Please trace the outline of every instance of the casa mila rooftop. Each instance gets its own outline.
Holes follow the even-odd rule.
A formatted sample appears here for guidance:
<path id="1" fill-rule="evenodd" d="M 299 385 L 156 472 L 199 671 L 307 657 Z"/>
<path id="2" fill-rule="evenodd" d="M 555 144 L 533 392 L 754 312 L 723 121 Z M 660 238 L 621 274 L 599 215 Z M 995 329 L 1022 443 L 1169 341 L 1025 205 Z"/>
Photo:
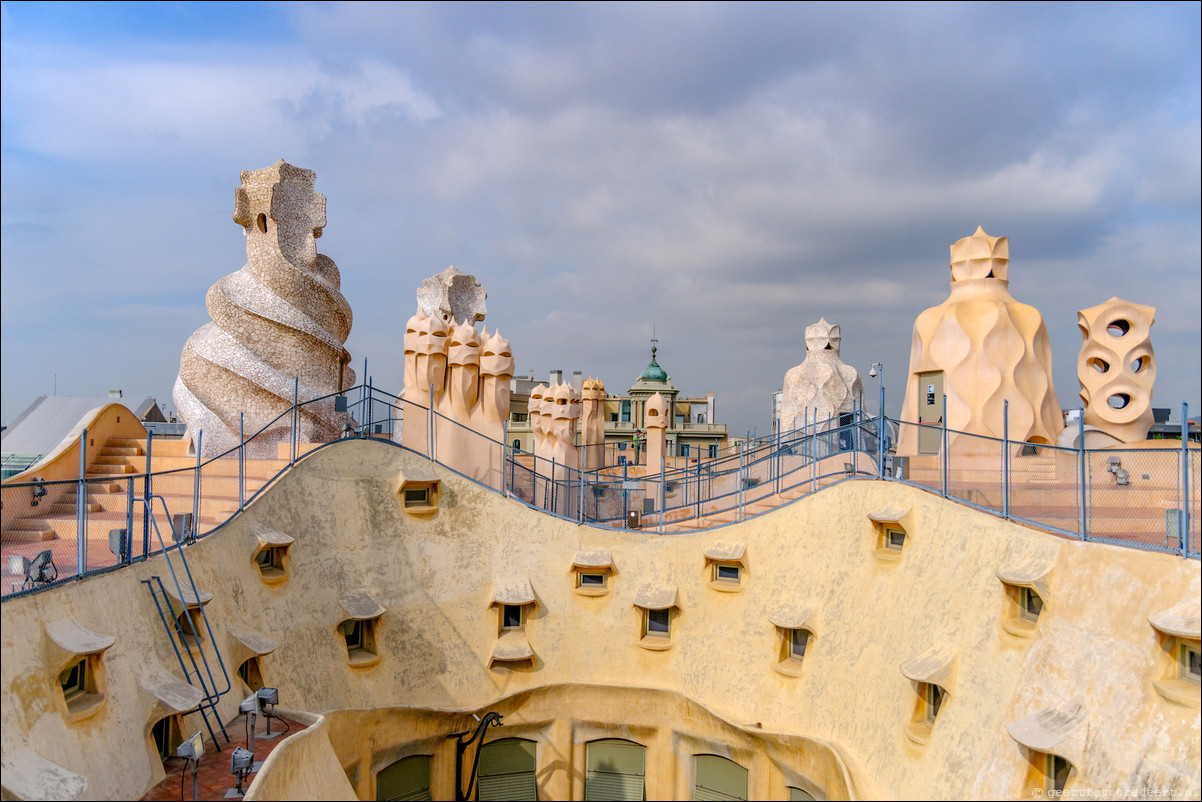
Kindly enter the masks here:
<path id="1" fill-rule="evenodd" d="M 345 344 L 353 317 L 334 261 L 316 250 L 327 216 L 314 173 L 282 162 L 241 174 L 232 216 L 245 232 L 246 265 L 214 282 L 205 299 L 211 320 L 183 343 L 173 399 L 187 430 L 182 438 L 155 437 L 119 399 L 88 411 L 56 449 L 2 484 L 3 790 L 4 799 L 210 799 L 1027 799 L 1066 794 L 1198 799 L 1202 766 L 1200 684 L 1199 446 L 1188 438 L 1153 439 L 1154 305 L 1082 297 L 1078 370 L 1081 414 L 1066 422 L 1052 382 L 1052 352 L 1041 312 L 1010 295 L 1008 239 L 977 231 L 951 244 L 948 299 L 916 315 L 901 417 L 866 414 L 860 372 L 841 361 L 841 326 L 823 319 L 804 327 L 805 358 L 783 366 L 780 425 L 774 436 L 687 457 L 668 452 L 665 433 L 675 412 L 660 392 L 638 400 L 646 434 L 636 451 L 605 442 L 603 382 L 539 384 L 529 396 L 530 450 L 509 444 L 515 358 L 500 321 L 488 320 L 483 283 L 450 267 L 421 281 L 402 336 L 405 373 L 385 388 L 356 375 Z"/>

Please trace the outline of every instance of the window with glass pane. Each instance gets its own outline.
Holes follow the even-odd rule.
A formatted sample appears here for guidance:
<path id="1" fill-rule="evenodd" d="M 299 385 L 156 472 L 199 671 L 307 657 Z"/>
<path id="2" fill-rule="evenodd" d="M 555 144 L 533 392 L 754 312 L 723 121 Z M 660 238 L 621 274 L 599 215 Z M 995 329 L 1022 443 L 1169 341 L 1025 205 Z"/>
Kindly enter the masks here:
<path id="1" fill-rule="evenodd" d="M 665 609 L 661 610 L 646 610 L 646 635 L 650 636 L 665 637 L 669 636 L 670 624 L 670 610 Z"/>

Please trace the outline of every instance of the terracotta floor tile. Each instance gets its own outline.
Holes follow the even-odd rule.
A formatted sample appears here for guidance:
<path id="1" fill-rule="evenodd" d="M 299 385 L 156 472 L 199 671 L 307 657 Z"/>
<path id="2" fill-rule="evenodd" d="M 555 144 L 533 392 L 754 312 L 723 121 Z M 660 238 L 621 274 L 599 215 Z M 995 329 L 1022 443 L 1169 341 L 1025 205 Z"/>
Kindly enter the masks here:
<path id="1" fill-rule="evenodd" d="M 231 755 L 235 747 L 248 748 L 244 719 L 240 716 L 233 721 L 226 724 L 226 731 L 231 740 L 227 745 L 219 733 L 221 752 L 215 751 L 212 743 L 206 740 L 204 754 L 200 761 L 198 776 L 198 800 L 224 800 L 226 791 L 235 787 L 235 779 L 230 770 Z M 171 758 L 163 763 L 167 777 L 141 798 L 149 802 L 167 802 L 181 799 L 181 770 L 183 773 L 183 800 L 192 799 L 192 779 L 190 770 L 184 771 L 185 761 L 181 758 Z M 255 762 L 264 761 L 286 735 L 265 740 L 266 720 L 260 716 L 256 726 Z M 277 718 L 271 722 L 273 735 L 283 729 L 280 721 L 286 721 L 289 727 L 288 736 L 304 729 L 304 725 L 287 719 Z M 244 791 L 253 780 L 255 775 L 251 774 L 243 785 Z"/>

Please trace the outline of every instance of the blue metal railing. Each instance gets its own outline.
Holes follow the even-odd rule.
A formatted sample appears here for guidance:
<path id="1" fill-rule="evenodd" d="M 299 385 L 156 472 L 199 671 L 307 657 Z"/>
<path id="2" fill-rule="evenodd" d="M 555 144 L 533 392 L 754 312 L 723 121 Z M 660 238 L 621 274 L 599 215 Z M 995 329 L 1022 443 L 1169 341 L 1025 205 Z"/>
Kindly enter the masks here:
<path id="1" fill-rule="evenodd" d="M 660 466 L 611 464 L 589 471 L 526 453 L 377 387 L 369 380 L 342 393 L 295 402 L 265 426 L 225 452 L 187 467 L 152 472 L 151 455 L 159 438 L 148 437 L 144 472 L 57 482 L 4 484 L 4 547 L 6 554 L 39 551 L 39 544 L 24 542 L 19 525 L 39 520 L 34 492 L 65 494 L 74 486 L 77 533 L 95 525 L 89 493 L 98 483 L 112 495 L 125 495 L 123 553 L 88 554 L 88 538 L 76 538 L 75 573 L 59 565 L 59 582 L 139 561 L 166 549 L 150 539 L 159 526 L 151 499 L 161 499 L 166 521 L 172 512 L 158 485 L 191 485 L 190 497 L 175 505 L 191 511 L 199 537 L 220 528 L 302 458 L 299 441 L 302 418 L 312 418 L 311 404 L 345 411 L 344 437 L 368 437 L 417 453 L 477 482 L 558 517 L 599 527 L 624 528 L 637 510 L 641 526 L 657 531 L 712 528 L 752 517 L 841 481 L 869 478 L 909 483 L 1001 517 L 1069 536 L 1198 557 L 1200 447 L 1183 438 L 1179 448 L 1087 449 L 1080 436 L 1073 448 L 1010 441 L 1007 431 L 997 439 L 940 428 L 936 453 L 898 455 L 898 442 L 918 433 L 916 424 L 855 412 L 848 423 L 834 417 L 723 450 L 717 457 L 665 457 Z M 202 523 L 208 481 L 235 482 L 227 511 Z M 1141 485 L 1167 506 L 1150 509 L 1127 502 Z M 637 456 L 638 451 L 604 448 L 608 457 Z M 140 550 L 132 546 L 139 517 L 142 531 Z M 257 472 L 257 486 L 248 494 L 248 473 Z M 36 592 L 40 585 L 3 595 Z"/>

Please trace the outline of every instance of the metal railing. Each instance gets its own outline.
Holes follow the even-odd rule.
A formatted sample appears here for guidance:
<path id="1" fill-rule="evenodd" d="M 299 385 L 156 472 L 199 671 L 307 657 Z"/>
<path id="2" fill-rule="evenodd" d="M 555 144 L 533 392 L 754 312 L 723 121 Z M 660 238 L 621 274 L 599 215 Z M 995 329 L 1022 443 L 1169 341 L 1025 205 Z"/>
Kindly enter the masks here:
<path id="1" fill-rule="evenodd" d="M 203 537 L 222 526 L 310 451 L 333 443 L 300 443 L 300 432 L 317 417 L 342 421 L 342 437 L 371 438 L 420 454 L 480 484 L 555 516 L 594 526 L 664 532 L 713 528 L 750 518 L 839 482 L 866 478 L 911 484 L 1001 517 L 1072 537 L 1198 557 L 1200 448 L 1186 439 L 1165 448 L 1087 449 L 1079 436 L 1076 449 L 1009 441 L 1006 431 L 1000 439 L 856 413 L 825 421 L 807 421 L 797 429 L 720 450 L 717 456 L 663 457 L 659 465 L 646 465 L 647 452 L 608 442 L 601 447 L 603 467 L 589 471 L 524 452 L 437 413 L 374 387 L 370 381 L 344 392 L 302 401 L 298 398 L 275 419 L 222 454 L 210 458 L 157 455 L 162 438 L 147 437 L 143 469 L 133 473 L 86 474 L 87 452 L 81 448 L 81 478 L 69 481 L 9 483 L 2 485 L 3 597 L 8 597 L 143 560 L 164 550 L 151 534 L 189 525 L 188 537 Z M 30 577 L 26 569 L 46 551 L 58 571 Z M 909 441 L 920 446 L 900 455 L 897 444 Z"/>

